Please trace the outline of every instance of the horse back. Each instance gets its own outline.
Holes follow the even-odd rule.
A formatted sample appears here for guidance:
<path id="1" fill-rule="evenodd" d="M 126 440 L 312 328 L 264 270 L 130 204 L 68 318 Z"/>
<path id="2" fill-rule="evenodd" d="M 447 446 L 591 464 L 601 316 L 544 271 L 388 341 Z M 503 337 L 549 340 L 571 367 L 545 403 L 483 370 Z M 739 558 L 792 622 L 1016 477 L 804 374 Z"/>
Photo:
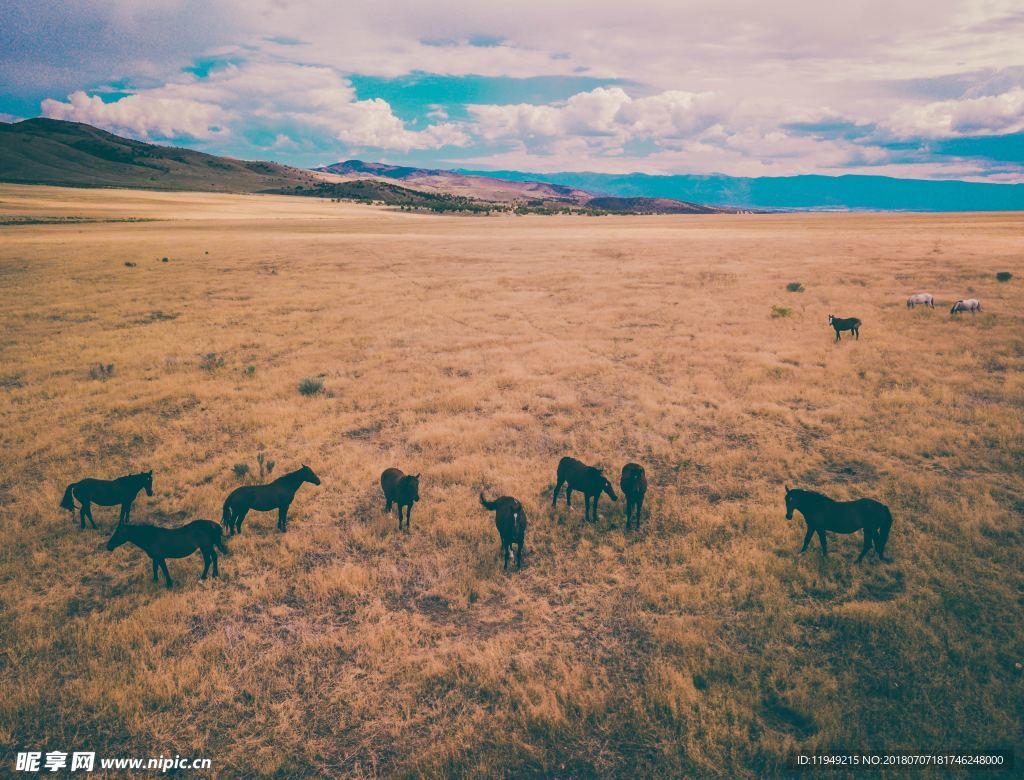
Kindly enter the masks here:
<path id="1" fill-rule="evenodd" d="M 380 481 L 385 497 L 390 500 L 398 498 L 399 487 L 406 474 L 400 469 L 392 467 L 387 469 L 381 474 Z"/>
<path id="2" fill-rule="evenodd" d="M 125 480 L 125 476 L 114 480 L 105 480 L 94 478 L 88 478 L 81 480 L 74 485 L 73 495 L 81 501 L 85 500 L 103 506 L 118 504 L 133 498 L 137 494 L 138 490 L 133 493 Z"/>

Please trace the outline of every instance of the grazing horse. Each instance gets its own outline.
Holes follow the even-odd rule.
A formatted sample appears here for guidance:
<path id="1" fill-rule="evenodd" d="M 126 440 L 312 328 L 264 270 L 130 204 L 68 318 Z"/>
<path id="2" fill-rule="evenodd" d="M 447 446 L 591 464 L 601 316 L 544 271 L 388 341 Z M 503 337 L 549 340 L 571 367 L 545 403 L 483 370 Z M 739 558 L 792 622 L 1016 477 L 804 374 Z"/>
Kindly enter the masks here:
<path id="1" fill-rule="evenodd" d="M 627 463 L 622 470 L 620 481 L 620 487 L 626 500 L 626 528 L 630 528 L 630 522 L 633 511 L 635 508 L 636 524 L 638 529 L 640 525 L 640 518 L 647 487 L 647 481 L 644 469 L 641 465 L 634 463 Z"/>
<path id="2" fill-rule="evenodd" d="M 482 491 L 479 498 L 481 504 L 485 509 L 495 511 L 495 523 L 500 536 L 504 559 L 503 571 L 507 571 L 512 544 L 518 547 L 515 553 L 516 570 L 521 569 L 523 546 L 528 523 L 526 514 L 521 503 L 515 498 L 508 496 L 503 496 L 491 501 L 486 500 Z"/>
<path id="3" fill-rule="evenodd" d="M 851 331 L 859 341 L 859 331 L 861 324 L 861 320 L 855 317 L 847 318 L 837 318 L 830 314 L 828 314 L 828 323 L 834 328 L 836 336 L 835 341 L 841 340 L 841 331 Z"/>
<path id="4" fill-rule="evenodd" d="M 826 530 L 847 535 L 863 528 L 864 534 L 863 548 L 856 562 L 860 562 L 873 545 L 880 560 L 885 560 L 884 551 L 892 523 L 892 517 L 888 508 L 879 502 L 868 498 L 842 502 L 837 501 L 817 492 L 786 487 L 786 519 L 791 521 L 795 509 L 803 514 L 807 528 L 801 552 L 806 551 L 814 534 L 819 535 L 822 557 L 827 553 Z"/>
<path id="5" fill-rule="evenodd" d="M 598 468 L 587 465 L 571 457 L 562 457 L 557 468 L 557 483 L 553 494 L 552 507 L 556 504 L 562 485 L 566 484 L 566 505 L 571 508 L 571 495 L 574 490 L 583 491 L 585 498 L 585 507 L 584 520 L 597 521 L 597 507 L 601 494 L 606 493 L 614 502 L 617 498 L 610 482 Z M 591 501 L 593 506 L 591 511 Z"/>
<path id="6" fill-rule="evenodd" d="M 132 543 L 144 551 L 152 560 L 153 581 L 158 583 L 158 567 L 163 570 L 167 589 L 173 585 L 165 562 L 165 558 L 183 558 L 189 556 L 198 548 L 203 556 L 204 566 L 200 579 L 205 580 L 212 562 L 214 577 L 219 577 L 217 549 L 228 555 L 229 551 L 222 541 L 222 529 L 214 522 L 207 520 L 196 520 L 186 525 L 172 529 L 159 527 L 148 524 L 119 524 L 106 546 L 110 552 L 126 542 Z"/>
<path id="7" fill-rule="evenodd" d="M 153 497 L 152 478 L 152 471 L 129 475 L 112 480 L 104 480 L 89 478 L 70 484 L 66 489 L 60 507 L 74 513 L 75 509 L 74 499 L 81 501 L 80 518 L 80 529 L 85 529 L 85 520 L 88 519 L 93 529 L 97 528 L 92 515 L 90 503 L 102 506 L 120 505 L 119 524 L 128 522 L 132 505 L 139 492 L 144 489 L 149 497 Z"/>
<path id="8" fill-rule="evenodd" d="M 412 475 L 407 475 L 398 468 L 388 468 L 381 474 L 380 481 L 386 502 L 385 513 L 389 513 L 393 502 L 397 504 L 399 524 L 399 530 L 403 529 L 403 506 L 405 509 L 405 528 L 408 529 L 411 515 L 411 510 L 414 503 L 420 500 L 419 489 L 420 474 Z"/>
<path id="9" fill-rule="evenodd" d="M 307 466 L 303 464 L 300 469 L 280 477 L 269 484 L 239 487 L 229 494 L 224 503 L 222 513 L 222 522 L 230 537 L 240 532 L 242 522 L 250 510 L 263 511 L 277 510 L 279 515 L 277 526 L 281 532 L 287 531 L 287 513 L 297 491 L 304 482 L 320 486 L 320 478 Z"/>
<path id="10" fill-rule="evenodd" d="M 973 299 L 958 300 L 954 303 L 950 311 L 951 315 L 961 312 L 970 311 L 973 315 L 977 312 L 982 310 L 980 300 L 971 298 Z"/>
<path id="11" fill-rule="evenodd" d="M 910 296 L 907 300 L 907 308 L 913 309 L 917 305 L 927 306 L 934 309 L 934 297 L 929 293 L 918 293 Z"/>

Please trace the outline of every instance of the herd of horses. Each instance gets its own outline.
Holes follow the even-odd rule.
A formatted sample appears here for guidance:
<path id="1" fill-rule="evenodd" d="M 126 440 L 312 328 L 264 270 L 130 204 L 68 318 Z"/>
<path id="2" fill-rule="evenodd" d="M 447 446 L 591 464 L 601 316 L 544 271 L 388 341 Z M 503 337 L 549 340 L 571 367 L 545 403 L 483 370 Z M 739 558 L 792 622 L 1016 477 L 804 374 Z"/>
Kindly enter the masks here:
<path id="1" fill-rule="evenodd" d="M 67 486 L 60 506 L 74 513 L 77 499 L 80 527 L 83 531 L 87 520 L 96 529 L 90 506 L 120 506 L 119 522 L 106 547 L 111 551 L 125 543 L 133 543 L 151 557 L 154 582 L 162 570 L 168 589 L 173 585 L 165 560 L 186 557 L 200 549 L 205 565 L 200 579 L 205 579 L 211 567 L 215 578 L 219 576 L 218 552 L 229 553 L 222 539 L 224 530 L 230 537 L 241 532 L 244 519 L 250 511 L 278 511 L 277 530 L 287 532 L 288 511 L 301 484 L 321 485 L 321 481 L 309 466 L 305 465 L 264 485 L 244 485 L 229 493 L 223 504 L 221 525 L 208 520 L 197 520 L 175 529 L 130 522 L 132 504 L 142 490 L 153 497 L 153 471 L 147 471 L 110 480 L 87 478 Z M 840 502 L 814 491 L 785 487 L 786 518 L 791 521 L 795 510 L 802 514 L 807 528 L 801 552 L 806 551 L 814 536 L 818 536 L 823 557 L 827 552 L 826 532 L 845 534 L 863 531 L 863 545 L 858 562 L 873 548 L 881 561 L 886 560 L 884 552 L 892 524 L 892 516 L 887 506 L 869 498 Z M 553 509 L 564 486 L 566 506 L 571 509 L 573 492 L 584 494 L 584 521 L 598 522 L 598 503 L 603 494 L 617 502 L 615 490 L 601 469 L 568 456 L 558 462 L 552 500 Z M 495 512 L 495 524 L 500 538 L 504 571 L 512 558 L 520 570 L 528 522 L 523 503 L 510 495 L 488 500 L 481 491 L 478 498 L 483 508 Z M 388 468 L 379 477 L 387 514 L 396 506 L 399 530 L 409 529 L 413 505 L 420 501 L 420 474 L 410 475 L 397 468 Z M 619 485 L 625 500 L 626 529 L 639 528 L 648 484 L 644 467 L 631 461 L 622 468 Z M 828 321 L 838 342 L 847 330 L 858 340 L 862 321 L 857 317 L 841 318 L 829 314 Z M 981 302 L 974 298 L 954 301 L 950 314 L 981 311 Z M 907 298 L 907 308 L 936 306 L 931 293 L 918 293 Z"/>
<path id="2" fill-rule="evenodd" d="M 198 549 L 205 563 L 200 579 L 205 580 L 212 566 L 213 577 L 219 577 L 218 552 L 230 553 L 222 540 L 225 530 L 230 537 L 241 532 L 242 522 L 249 511 L 278 511 L 278 531 L 287 531 L 287 512 L 302 483 L 322 484 L 310 466 L 305 465 L 265 485 L 246 485 L 233 490 L 224 501 L 221 526 L 210 520 L 196 520 L 176 529 L 129 521 L 132 506 L 141 490 L 153 496 L 153 472 L 149 471 L 109 480 L 87 478 L 68 485 L 60 506 L 73 513 L 79 501 L 80 528 L 84 530 L 86 518 L 96 528 L 90 505 L 120 506 L 119 521 L 107 545 L 109 552 L 126 543 L 134 544 L 150 556 L 154 583 L 162 570 L 168 589 L 173 583 L 165 560 L 188 557 Z M 815 533 L 819 537 L 823 557 L 827 553 L 826 532 L 849 534 L 863 529 L 864 540 L 859 562 L 873 547 L 882 561 L 893 518 L 885 505 L 871 499 L 841 502 L 810 490 L 792 490 L 786 487 L 786 518 L 792 520 L 794 509 L 802 514 L 808 529 L 801 552 L 805 551 Z M 571 509 L 573 492 L 584 495 L 584 522 L 598 522 L 597 506 L 602 493 L 617 502 L 618 496 L 602 469 L 565 456 L 558 463 L 551 505 L 553 510 L 564 485 L 566 505 Z M 483 509 L 495 512 L 495 524 L 500 538 L 504 572 L 513 558 L 517 570 L 521 568 L 528 521 L 522 501 L 509 495 L 488 500 L 482 491 L 478 497 Z M 395 504 L 399 519 L 399 530 L 409 530 L 412 506 L 420 500 L 420 474 L 408 475 L 395 467 L 383 471 L 380 480 L 387 514 Z M 622 468 L 619 485 L 626 502 L 626 528 L 639 527 L 648 484 L 644 467 L 631 461 Z"/>
<path id="3" fill-rule="evenodd" d="M 857 317 L 839 318 L 829 313 L 828 324 L 835 330 L 835 341 L 840 341 L 842 332 L 850 331 L 858 341 L 861 324 L 861 320 Z M 974 314 L 982 310 L 980 301 L 974 298 L 969 299 L 960 299 L 954 302 L 950 310 L 951 315 L 968 311 Z M 918 293 L 909 296 L 906 303 L 908 309 L 912 309 L 919 305 L 935 309 L 934 296 L 929 293 Z"/>

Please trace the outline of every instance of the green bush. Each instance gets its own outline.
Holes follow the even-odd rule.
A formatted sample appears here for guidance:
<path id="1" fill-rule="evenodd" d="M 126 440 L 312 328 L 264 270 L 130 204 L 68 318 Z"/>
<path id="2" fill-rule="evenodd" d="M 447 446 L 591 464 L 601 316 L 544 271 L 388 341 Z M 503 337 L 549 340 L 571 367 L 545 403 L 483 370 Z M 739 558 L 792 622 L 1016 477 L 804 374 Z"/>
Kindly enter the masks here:
<path id="1" fill-rule="evenodd" d="M 244 463 L 236 463 L 233 467 L 233 471 L 236 476 L 240 479 L 244 479 L 248 474 L 250 470 L 248 464 Z"/>
<path id="2" fill-rule="evenodd" d="M 792 292 L 798 293 L 804 291 L 803 285 L 799 282 L 791 282 L 786 285 L 787 291 Z"/>
<path id="3" fill-rule="evenodd" d="M 997 280 L 1000 282 L 1007 282 L 1011 280 L 1013 275 L 1009 272 L 1003 271 L 1005 272 L 998 272 L 996 275 Z"/>
<path id="4" fill-rule="evenodd" d="M 790 308 L 773 305 L 772 307 L 771 316 L 774 318 L 778 318 L 789 317 L 793 311 Z"/>
<path id="5" fill-rule="evenodd" d="M 324 386 L 323 380 L 318 378 L 309 377 L 300 381 L 298 388 L 299 392 L 304 396 L 312 396 L 323 392 Z"/>

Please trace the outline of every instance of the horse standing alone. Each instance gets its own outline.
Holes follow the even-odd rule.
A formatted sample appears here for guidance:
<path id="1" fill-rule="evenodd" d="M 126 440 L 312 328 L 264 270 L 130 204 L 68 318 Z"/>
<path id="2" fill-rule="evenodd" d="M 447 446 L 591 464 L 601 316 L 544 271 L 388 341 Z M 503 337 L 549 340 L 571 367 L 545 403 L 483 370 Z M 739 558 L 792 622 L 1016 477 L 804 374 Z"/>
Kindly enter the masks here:
<path id="1" fill-rule="evenodd" d="M 485 509 L 495 511 L 495 522 L 501 541 L 504 560 L 503 571 L 507 570 L 512 545 L 516 544 L 515 558 L 517 570 L 521 569 L 523 546 L 528 523 L 526 514 L 520 501 L 510 496 L 503 496 L 491 501 L 486 500 L 482 491 L 479 496 L 480 503 Z"/>
<path id="2" fill-rule="evenodd" d="M 92 478 L 87 478 L 71 484 L 66 489 L 60 507 L 74 513 L 75 509 L 74 499 L 81 501 L 80 516 L 80 529 L 85 529 L 85 520 L 88 519 L 93 529 L 97 528 L 91 512 L 91 502 L 103 506 L 111 506 L 120 504 L 119 524 L 128 522 L 132 505 L 139 492 L 144 489 L 149 497 L 153 496 L 152 478 L 153 472 L 149 471 L 125 476 L 112 480 L 103 480 Z"/>
<path id="3" fill-rule="evenodd" d="M 222 513 L 222 522 L 230 537 L 241 531 L 241 524 L 249 510 L 266 511 L 278 510 L 279 516 L 277 526 L 281 532 L 287 531 L 287 513 L 296 492 L 305 481 L 320 486 L 320 478 L 307 466 L 303 464 L 300 469 L 282 476 L 267 485 L 243 486 L 231 492 L 224 502 Z"/>
<path id="4" fill-rule="evenodd" d="M 397 504 L 399 524 L 399 531 L 403 526 L 403 506 L 405 510 L 405 528 L 409 529 L 412 505 L 420 500 L 419 489 L 420 474 L 412 475 L 407 475 L 399 469 L 392 467 L 381 473 L 380 482 L 386 502 L 385 513 L 389 513 L 393 503 Z"/>
<path id="5" fill-rule="evenodd" d="M 792 520 L 794 511 L 800 511 L 805 520 L 807 528 L 801 552 L 806 551 L 814 534 L 818 534 L 823 558 L 827 553 L 826 530 L 847 535 L 863 528 L 864 534 L 863 548 L 856 562 L 860 562 L 873 545 L 880 560 L 885 560 L 884 551 L 892 524 L 892 518 L 889 508 L 877 501 L 867 498 L 852 501 L 838 502 L 818 492 L 786 487 L 786 520 Z"/>
<path id="6" fill-rule="evenodd" d="M 227 547 L 222 543 L 222 528 L 210 520 L 197 520 L 173 530 L 146 524 L 120 523 L 106 545 L 109 552 L 126 543 L 133 543 L 150 556 L 152 563 L 153 581 L 158 583 L 158 568 L 163 570 L 167 589 L 171 588 L 173 584 L 166 565 L 166 558 L 183 558 L 189 556 L 198 548 L 204 558 L 204 569 L 199 579 L 205 580 L 212 562 L 214 577 L 219 577 L 217 550 L 229 555 Z"/>
<path id="7" fill-rule="evenodd" d="M 859 331 L 861 324 L 861 320 L 855 317 L 847 318 L 836 318 L 833 314 L 828 314 L 828 321 L 835 331 L 835 341 L 841 341 L 841 331 L 851 331 L 855 336 L 859 341 Z"/>

